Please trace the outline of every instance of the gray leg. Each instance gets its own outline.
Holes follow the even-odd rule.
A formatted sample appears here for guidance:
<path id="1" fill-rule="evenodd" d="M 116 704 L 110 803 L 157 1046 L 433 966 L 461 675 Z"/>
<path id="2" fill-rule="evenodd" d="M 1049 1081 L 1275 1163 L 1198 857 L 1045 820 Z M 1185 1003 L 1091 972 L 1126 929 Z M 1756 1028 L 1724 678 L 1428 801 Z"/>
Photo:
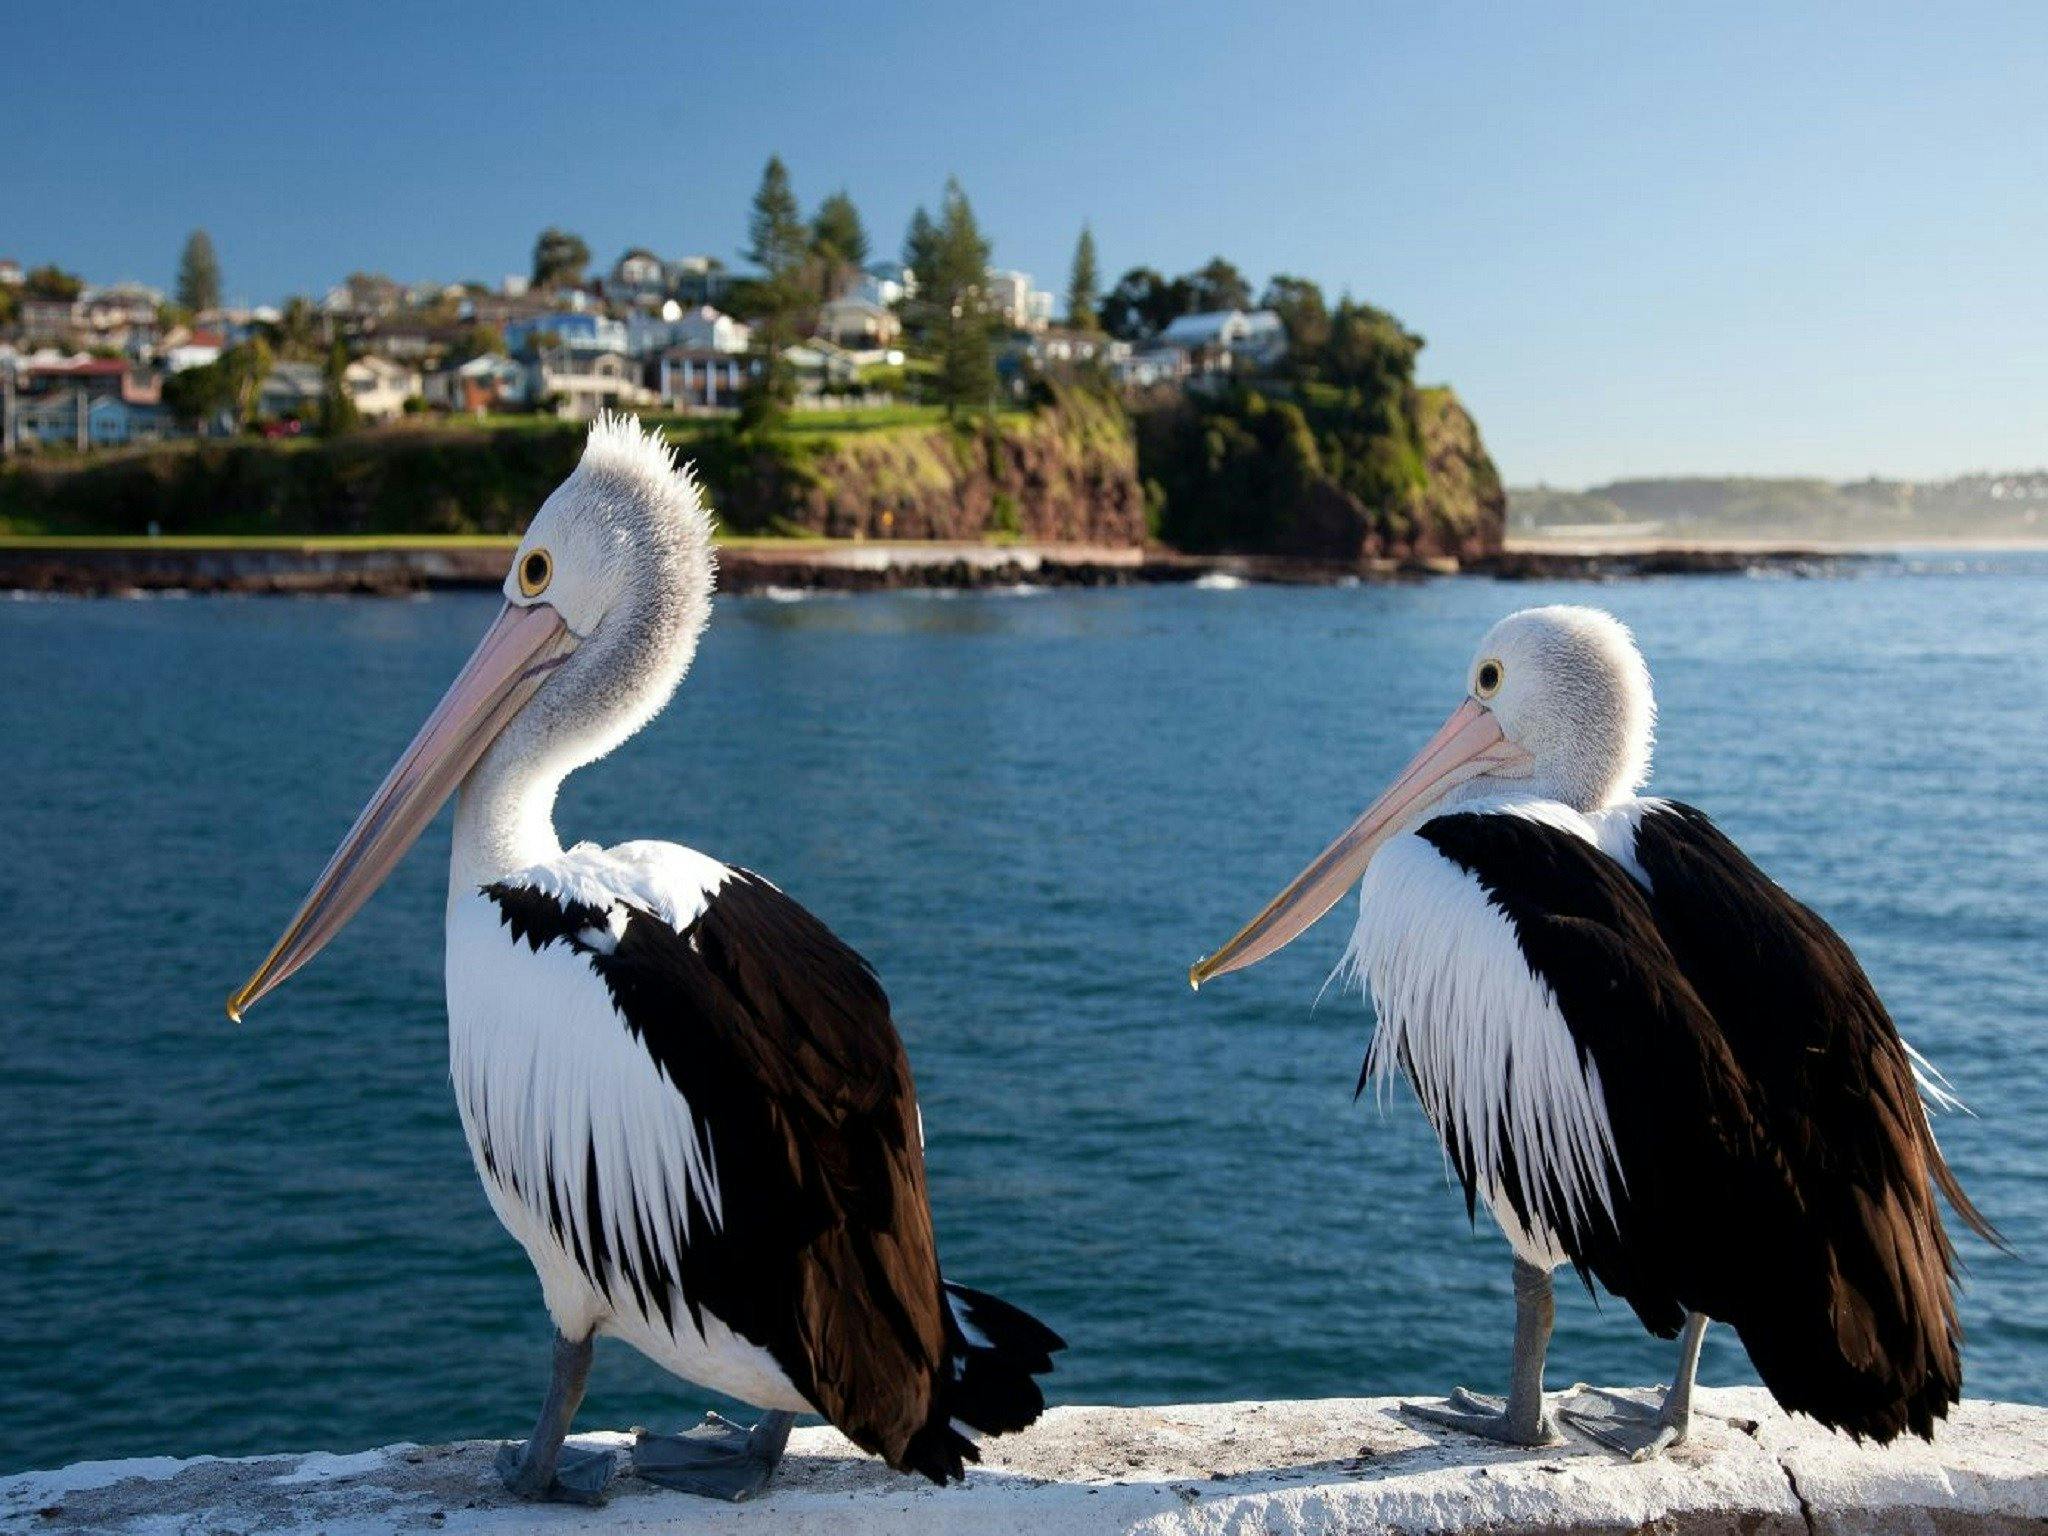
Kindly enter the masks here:
<path id="1" fill-rule="evenodd" d="M 1693 1389 L 1703 1337 L 1709 1320 L 1704 1314 L 1689 1313 L 1681 1338 L 1679 1359 L 1672 1382 L 1660 1405 L 1655 1408 L 1612 1392 L 1590 1389 L 1577 1393 L 1560 1411 L 1560 1416 L 1573 1427 L 1634 1462 L 1654 1459 L 1672 1446 L 1684 1443 L 1688 1433 Z"/>
<path id="2" fill-rule="evenodd" d="M 730 1502 L 744 1501 L 765 1488 L 783 1455 L 795 1416 L 791 1412 L 769 1411 L 750 1431 L 713 1412 L 698 1426 L 671 1437 L 636 1431 L 632 1455 L 633 1474 L 667 1488 Z"/>
<path id="3" fill-rule="evenodd" d="M 1553 1443 L 1559 1435 L 1544 1406 L 1542 1384 L 1545 1359 L 1554 1322 L 1555 1306 L 1550 1273 L 1517 1257 L 1513 1263 L 1517 1314 L 1509 1393 L 1505 1401 L 1456 1388 L 1445 1406 L 1404 1403 L 1401 1410 L 1409 1417 L 1517 1446 L 1537 1446 Z"/>
<path id="4" fill-rule="evenodd" d="M 555 1338 L 551 1382 L 530 1441 L 501 1447 L 494 1465 L 508 1489 L 522 1498 L 588 1504 L 598 1504 L 616 1469 L 614 1453 L 565 1446 L 564 1440 L 584 1395 L 594 1350 L 591 1337 L 573 1343 L 558 1333 Z"/>

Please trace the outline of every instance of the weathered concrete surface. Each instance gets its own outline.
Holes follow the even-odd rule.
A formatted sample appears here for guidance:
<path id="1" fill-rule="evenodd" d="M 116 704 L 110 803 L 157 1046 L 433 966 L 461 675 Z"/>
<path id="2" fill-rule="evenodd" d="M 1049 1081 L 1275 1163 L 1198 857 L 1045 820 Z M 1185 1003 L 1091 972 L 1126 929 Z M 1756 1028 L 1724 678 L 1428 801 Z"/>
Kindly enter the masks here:
<path id="1" fill-rule="evenodd" d="M 824 1427 L 799 1430 L 775 1488 L 751 1505 L 721 1507 L 624 1479 L 601 1511 L 520 1505 L 502 1492 L 489 1468 L 494 1442 L 248 1459 L 101 1463 L 0 1478 L 0 1531 L 68 1536 L 223 1536 L 227 1533 L 511 1532 L 586 1533 L 987 1533 L 1142 1533 L 1146 1536 L 1233 1536 L 1237 1533 L 1616 1533 L 1869 1536 L 2048 1532 L 2048 1409 L 1965 1403 L 1935 1444 L 1866 1449 L 1778 1413 L 1758 1389 L 1702 1391 L 1693 1441 L 1661 1462 L 1635 1467 L 1582 1442 L 1523 1453 L 1408 1424 L 1388 1399 L 1056 1410 L 1028 1435 L 992 1442 L 966 1485 L 942 1491 L 891 1473 Z M 619 1434 L 577 1437 L 622 1445 Z"/>

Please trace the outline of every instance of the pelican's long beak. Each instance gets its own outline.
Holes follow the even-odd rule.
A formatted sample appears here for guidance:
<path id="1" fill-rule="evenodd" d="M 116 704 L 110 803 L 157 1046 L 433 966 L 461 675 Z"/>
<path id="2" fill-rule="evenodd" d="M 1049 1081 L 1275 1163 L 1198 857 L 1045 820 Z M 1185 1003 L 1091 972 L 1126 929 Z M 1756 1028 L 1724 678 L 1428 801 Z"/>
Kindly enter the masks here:
<path id="1" fill-rule="evenodd" d="M 1507 778 L 1526 775 L 1531 765 L 1530 754 L 1506 740 L 1491 709 L 1468 698 L 1374 803 L 1232 939 L 1190 969 L 1190 985 L 1196 988 L 1211 978 L 1250 966 L 1274 954 L 1315 923 L 1359 880 L 1379 847 L 1414 816 L 1460 784 L 1486 773 Z"/>
<path id="2" fill-rule="evenodd" d="M 578 643 L 558 613 L 544 603 L 523 607 L 508 604 L 497 617 L 458 676 L 349 830 L 276 945 L 257 970 L 226 1004 L 229 1018 L 239 1021 L 243 1011 L 299 969 L 339 932 L 381 884 L 488 747 Z"/>

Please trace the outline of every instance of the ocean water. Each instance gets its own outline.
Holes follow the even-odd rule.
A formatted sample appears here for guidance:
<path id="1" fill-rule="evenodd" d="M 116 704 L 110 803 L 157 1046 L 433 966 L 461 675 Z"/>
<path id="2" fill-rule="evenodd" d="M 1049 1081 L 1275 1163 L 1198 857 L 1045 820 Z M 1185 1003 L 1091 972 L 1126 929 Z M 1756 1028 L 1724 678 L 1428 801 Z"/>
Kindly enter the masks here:
<path id="1" fill-rule="evenodd" d="M 1359 998 L 1317 993 L 1346 936 L 1336 915 L 1269 964 L 1190 995 L 1184 968 L 1227 936 L 1365 803 L 1457 701 L 1467 656 L 1489 622 L 1518 605 L 1562 599 L 1606 604 L 1638 629 L 1664 705 L 1656 787 L 1702 806 L 1854 943 L 1904 1028 L 1977 1111 L 1940 1127 L 1961 1178 L 2021 1250 L 2007 1259 L 1966 1238 L 1969 1391 L 2048 1402 L 2048 1073 L 2047 559 L 2011 557 L 1893 561 L 1827 580 L 1678 578 L 1593 586 L 1450 581 L 1344 590 L 1175 590 L 725 601 L 677 703 L 642 738 L 571 782 L 559 811 L 568 838 L 670 837 L 761 870 L 872 957 L 891 991 L 921 1084 L 942 1250 L 950 1273 L 1029 1305 L 1072 1339 L 1050 1391 L 1063 1402 L 1437 1391 L 1500 1381 L 1512 1322 L 1507 1250 L 1487 1226 L 1473 1231 L 1412 1100 L 1353 1102 L 1370 1016 Z M 334 842 L 487 623 L 495 598 L 0 602 L 8 864 L 0 907 L 0 1470 L 133 1453 L 242 1453 L 524 1433 L 545 1381 L 548 1327 L 530 1271 L 476 1187 L 447 1086 L 439 962 L 446 816 L 347 934 L 238 1028 L 220 1002 L 267 948 Z M 1670 1348 L 1645 1337 L 1625 1307 L 1562 1284 L 1552 1382 L 1663 1380 Z M 581 1422 L 673 1424 L 705 1402 L 619 1346 L 605 1345 Z M 1702 1371 L 1713 1383 L 1753 1379 L 1730 1334 L 1712 1332 Z"/>

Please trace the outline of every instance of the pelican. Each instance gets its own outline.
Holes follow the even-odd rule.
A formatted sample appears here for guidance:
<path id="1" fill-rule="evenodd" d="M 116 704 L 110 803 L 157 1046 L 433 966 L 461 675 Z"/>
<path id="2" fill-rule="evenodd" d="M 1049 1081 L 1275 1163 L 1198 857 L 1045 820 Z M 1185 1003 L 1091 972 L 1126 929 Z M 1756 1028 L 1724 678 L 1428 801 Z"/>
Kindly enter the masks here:
<path id="1" fill-rule="evenodd" d="M 1482 1202 L 1512 1246 L 1517 1320 L 1506 1399 L 1457 1390 L 1446 1403 L 1407 1405 L 1424 1420 L 1517 1445 L 1548 1444 L 1558 1433 L 1542 1392 L 1556 1267 L 1566 1261 L 1628 1303 L 1652 1335 L 1681 1340 L 1678 1365 L 1660 1402 L 1576 1389 L 1557 1416 L 1630 1459 L 1648 1459 L 1685 1440 L 1700 1344 L 1710 1318 L 1732 1326 L 1779 1405 L 1880 1444 L 1908 1431 L 1926 1437 L 1959 1397 L 1961 1373 L 1952 1248 L 1934 1198 L 1937 1187 L 1971 1228 L 1997 1243 L 1936 1147 L 1924 1100 L 1950 1102 L 1940 1079 L 1904 1042 L 1849 948 L 1821 919 L 1778 887 L 1697 809 L 1636 793 L 1648 780 L 1655 710 L 1648 668 L 1626 627 L 1595 609 L 1547 606 L 1495 624 L 1470 663 L 1467 697 L 1385 793 L 1239 933 L 1190 972 L 1194 986 L 1275 954 L 1360 884 L 1359 917 L 1338 974 L 1368 987 L 1379 1017 L 1358 1086 L 1405 1074 L 1463 1187 L 1469 1214 Z"/>
<path id="2" fill-rule="evenodd" d="M 506 575 L 503 608 L 452 685 L 339 845 L 275 948 L 228 1004 L 234 1018 L 306 964 L 372 895 L 452 792 L 457 796 L 445 924 L 451 1078 L 466 1138 L 493 1211 L 530 1258 L 556 1331 L 550 1384 L 532 1437 L 500 1453 L 499 1475 L 520 1496 L 595 1503 L 619 1468 L 613 1453 L 564 1445 L 601 1333 L 620 1338 L 680 1378 L 766 1410 L 752 1428 L 714 1416 L 682 1435 L 638 1435 L 629 1470 L 658 1484 L 732 1501 L 755 1494 L 774 1472 L 796 1412 L 816 1412 L 891 1466 L 944 1484 L 978 1456 L 971 1434 L 1019 1431 L 1043 1412 L 1039 1383 L 1063 1341 L 1017 1307 L 941 1278 L 928 1202 L 921 1122 L 909 1065 L 884 992 L 866 961 L 768 880 L 683 847 L 656 841 L 562 848 L 551 814 L 563 778 L 620 745 L 661 711 L 688 668 L 709 613 L 714 577 L 711 523 L 692 474 L 631 417 L 596 421 L 577 467 L 534 516 Z"/>

